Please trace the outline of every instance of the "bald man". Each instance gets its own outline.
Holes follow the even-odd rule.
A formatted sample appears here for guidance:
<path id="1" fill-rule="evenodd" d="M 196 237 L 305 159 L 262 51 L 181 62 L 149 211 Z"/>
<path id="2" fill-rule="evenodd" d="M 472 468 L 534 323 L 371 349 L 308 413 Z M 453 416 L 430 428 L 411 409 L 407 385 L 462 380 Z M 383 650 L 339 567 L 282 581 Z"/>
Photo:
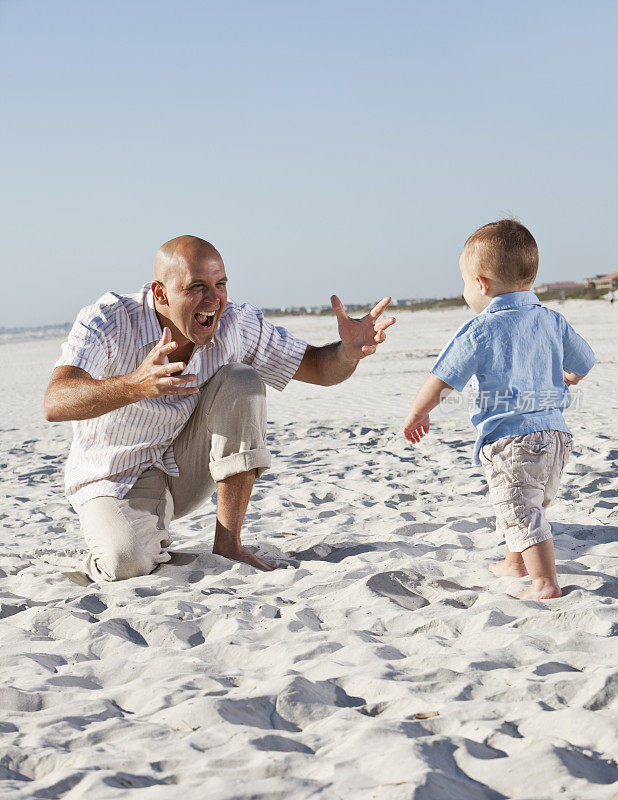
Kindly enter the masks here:
<path id="1" fill-rule="evenodd" d="M 338 323 L 340 342 L 316 348 L 265 320 L 260 309 L 228 299 L 226 270 L 220 254 L 209 242 L 186 234 L 164 244 L 156 254 L 153 280 L 136 294 L 122 295 L 111 292 L 80 311 L 53 372 L 43 405 L 47 421 L 72 421 L 74 434 L 65 474 L 66 496 L 77 512 L 89 551 L 83 569 L 93 581 L 113 581 L 148 574 L 159 564 L 169 560 L 170 522 L 200 506 L 217 491 L 217 513 L 213 553 L 269 571 L 273 566 L 241 546 L 241 528 L 255 479 L 270 466 L 270 454 L 265 444 L 266 426 L 265 383 L 281 391 L 291 379 L 327 386 L 341 382 L 352 374 L 361 359 L 376 352 L 394 318 L 379 319 L 391 300 L 386 297 L 362 320 L 350 319 L 338 297 L 330 298 Z"/>

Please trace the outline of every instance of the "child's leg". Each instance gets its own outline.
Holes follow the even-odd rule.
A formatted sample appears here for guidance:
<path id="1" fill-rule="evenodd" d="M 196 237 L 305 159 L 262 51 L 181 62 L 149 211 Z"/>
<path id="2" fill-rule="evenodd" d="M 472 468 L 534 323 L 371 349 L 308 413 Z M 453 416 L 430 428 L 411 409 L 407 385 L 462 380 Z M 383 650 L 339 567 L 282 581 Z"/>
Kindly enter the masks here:
<path id="1" fill-rule="evenodd" d="M 504 560 L 490 564 L 489 569 L 498 577 L 508 576 L 515 577 L 525 577 L 528 573 L 522 554 L 517 552 L 511 552 L 507 546 Z"/>
<path id="2" fill-rule="evenodd" d="M 551 529 L 544 512 L 555 492 L 564 461 L 559 432 L 545 431 L 499 441 L 488 447 L 485 461 L 491 499 L 495 510 L 498 530 L 504 533 L 508 550 L 504 560 L 490 566 L 496 576 L 523 577 L 529 573 L 533 584 L 519 596 L 528 599 L 546 599 L 562 596 L 557 583 Z"/>
<path id="3" fill-rule="evenodd" d="M 522 552 L 521 555 L 532 581 L 531 585 L 519 595 L 519 599 L 549 599 L 563 596 L 557 581 L 554 551 L 552 538 L 537 544 L 533 545 Z M 556 456 L 553 468 L 545 486 L 545 495 L 542 505 L 543 509 L 547 508 L 553 500 L 558 488 L 561 475 L 572 448 L 572 436 L 564 432 L 553 432 L 556 439 Z"/>
<path id="4" fill-rule="evenodd" d="M 553 468 L 545 485 L 545 493 L 542 506 L 545 510 L 553 501 L 558 490 L 563 471 L 569 458 L 573 445 L 573 439 L 572 435 L 561 431 L 556 431 L 556 457 Z"/>
<path id="5" fill-rule="evenodd" d="M 511 464 L 510 441 L 505 439 L 483 446 L 480 455 L 480 459 L 485 468 L 490 497 L 492 501 L 496 515 L 496 529 L 498 534 L 507 541 L 505 558 L 501 561 L 490 563 L 489 568 L 496 577 L 525 577 L 528 573 L 520 552 L 512 551 L 508 545 L 508 522 L 503 511 L 503 499 L 504 487 L 508 480 L 506 476 L 505 465 Z"/>
<path id="6" fill-rule="evenodd" d="M 560 597 L 562 593 L 557 581 L 553 543 L 553 539 L 547 539 L 526 549 L 520 554 L 533 583 L 519 595 L 519 599 L 548 599 Z"/>

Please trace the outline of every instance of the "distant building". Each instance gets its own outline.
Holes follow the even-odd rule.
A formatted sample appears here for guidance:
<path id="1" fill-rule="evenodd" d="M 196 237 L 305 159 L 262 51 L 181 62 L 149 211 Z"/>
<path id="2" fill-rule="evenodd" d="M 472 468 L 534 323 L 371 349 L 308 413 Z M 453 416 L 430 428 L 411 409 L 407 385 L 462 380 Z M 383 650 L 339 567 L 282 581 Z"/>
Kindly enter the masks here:
<path id="1" fill-rule="evenodd" d="M 618 271 L 605 275 L 599 275 L 586 279 L 586 287 L 593 288 L 599 290 L 614 290 L 618 288 Z"/>
<path id="2" fill-rule="evenodd" d="M 534 287 L 534 291 L 536 294 L 540 294 L 557 291 L 564 291 L 573 289 L 584 288 L 584 284 L 573 281 L 563 281 L 565 282 L 548 283 L 544 283 Z"/>

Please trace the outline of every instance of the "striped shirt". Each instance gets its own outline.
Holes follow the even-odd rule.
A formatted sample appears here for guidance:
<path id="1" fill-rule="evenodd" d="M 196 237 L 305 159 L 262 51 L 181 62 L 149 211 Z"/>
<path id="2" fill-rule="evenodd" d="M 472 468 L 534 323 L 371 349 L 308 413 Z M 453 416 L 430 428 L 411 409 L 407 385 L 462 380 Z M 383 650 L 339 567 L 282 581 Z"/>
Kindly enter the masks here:
<path id="1" fill-rule="evenodd" d="M 92 419 L 73 421 L 73 439 L 65 470 L 66 497 L 75 508 L 95 497 L 104 496 L 123 497 L 143 472 L 154 465 L 170 475 L 179 475 L 173 452 L 173 443 L 197 406 L 199 393 L 191 395 L 168 395 L 142 400 Z M 123 295 L 109 292 L 92 305 L 80 311 L 55 366 L 74 366 L 82 369 L 98 380 L 127 374 L 136 369 L 163 335 L 155 310 L 153 294 L 148 283 L 137 294 Z M 262 311 L 249 304 L 239 305 L 228 299 L 213 339 L 205 345 L 195 347 L 184 373 L 197 375 L 197 385 L 201 387 L 224 365 L 239 362 L 252 366 L 267 384 L 281 391 L 294 375 L 306 350 L 306 343 L 264 319 Z"/>

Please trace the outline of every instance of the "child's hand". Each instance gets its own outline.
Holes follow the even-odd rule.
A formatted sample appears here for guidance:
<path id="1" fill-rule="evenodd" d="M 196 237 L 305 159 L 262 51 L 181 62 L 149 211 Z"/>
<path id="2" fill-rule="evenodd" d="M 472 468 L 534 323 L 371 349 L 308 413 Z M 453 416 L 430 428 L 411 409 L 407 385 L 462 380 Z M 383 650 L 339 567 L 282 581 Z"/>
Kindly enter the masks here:
<path id="1" fill-rule="evenodd" d="M 428 433 L 430 427 L 429 414 L 453 388 L 434 375 L 429 374 L 412 402 L 412 409 L 405 420 L 403 431 L 405 438 L 412 443 L 418 443 L 424 435 Z"/>
<path id="2" fill-rule="evenodd" d="M 580 376 L 574 373 L 563 372 L 564 380 L 567 386 L 571 386 L 575 385 L 579 383 L 583 376 Z"/>
<path id="3" fill-rule="evenodd" d="M 406 418 L 403 430 L 405 438 L 412 443 L 418 443 L 424 435 L 428 433 L 430 428 L 429 413 L 421 414 L 411 411 Z"/>

